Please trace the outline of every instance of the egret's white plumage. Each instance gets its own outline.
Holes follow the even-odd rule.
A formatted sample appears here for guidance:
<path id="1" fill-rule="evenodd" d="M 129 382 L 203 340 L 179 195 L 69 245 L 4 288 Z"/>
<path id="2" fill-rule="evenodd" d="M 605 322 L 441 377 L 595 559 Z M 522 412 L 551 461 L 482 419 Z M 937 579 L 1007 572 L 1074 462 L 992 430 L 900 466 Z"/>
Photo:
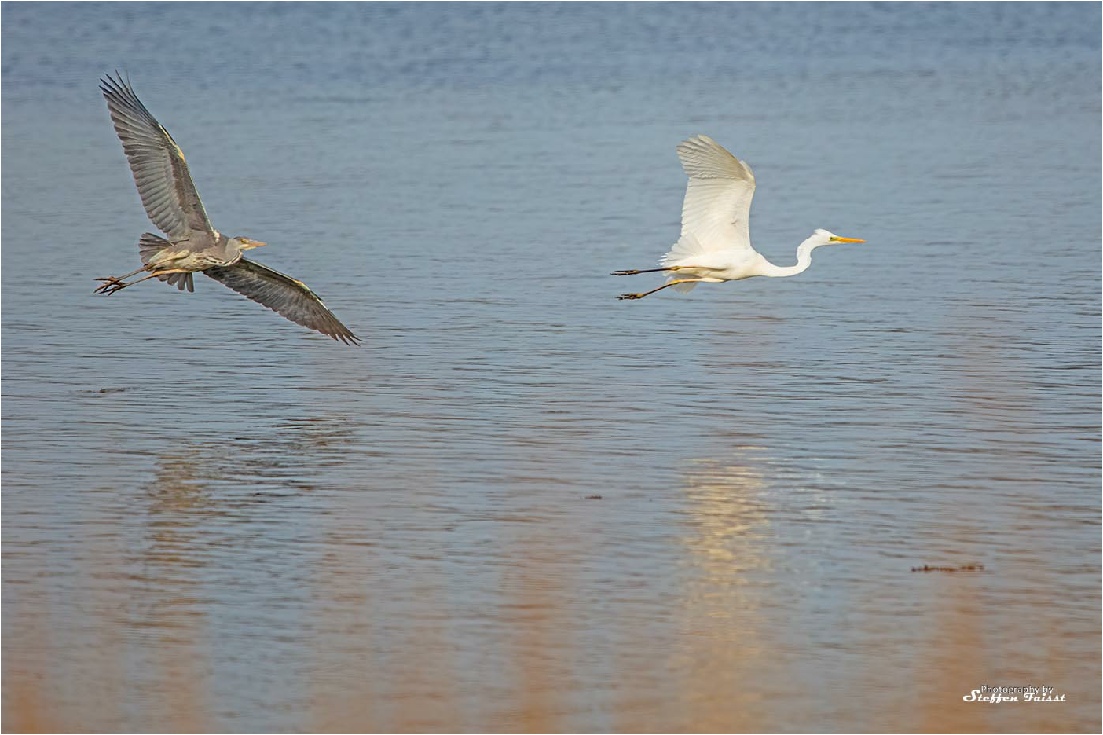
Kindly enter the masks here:
<path id="1" fill-rule="evenodd" d="M 751 168 L 707 136 L 701 135 L 678 144 L 677 151 L 688 179 L 682 214 L 682 228 L 679 240 L 660 260 L 661 268 L 653 269 L 617 271 L 613 275 L 630 275 L 649 272 L 667 272 L 672 274 L 664 285 L 646 292 L 622 294 L 620 299 L 637 299 L 671 286 L 682 292 L 690 290 L 698 283 L 716 283 L 758 276 L 783 277 L 802 273 L 810 264 L 812 250 L 819 246 L 843 242 L 865 242 L 861 239 L 840 237 L 819 228 L 797 248 L 798 264 L 788 267 L 779 267 L 769 262 L 751 246 L 749 234 L 749 212 L 756 184 Z"/>

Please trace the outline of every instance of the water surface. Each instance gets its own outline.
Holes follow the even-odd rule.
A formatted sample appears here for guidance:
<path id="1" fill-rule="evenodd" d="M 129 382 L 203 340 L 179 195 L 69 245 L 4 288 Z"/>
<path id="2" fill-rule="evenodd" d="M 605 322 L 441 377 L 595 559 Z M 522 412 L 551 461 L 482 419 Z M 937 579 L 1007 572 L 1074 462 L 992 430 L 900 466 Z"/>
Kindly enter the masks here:
<path id="1" fill-rule="evenodd" d="M 814 5 L 4 4 L 3 13 L 3 710 L 6 730 L 143 731 L 1098 731 L 1100 727 L 1100 50 L 1096 4 Z M 126 69 L 138 93 L 183 148 L 216 228 L 270 242 L 255 258 L 310 284 L 366 344 L 353 350 L 307 331 L 201 277 L 194 295 L 148 283 L 109 298 L 93 297 L 94 277 L 131 271 L 146 221 L 96 85 L 100 74 Z M 795 279 L 755 279 L 617 303 L 614 295 L 661 282 L 607 276 L 614 269 L 649 266 L 676 238 L 684 181 L 673 146 L 701 132 L 751 163 L 759 180 L 751 233 L 761 252 L 782 265 L 816 226 L 869 242 L 817 251 L 812 268 Z M 980 685 L 1052 685 L 1065 703 L 978 705 L 961 700 Z M 983 572 L 911 572 L 923 566 L 983 565 Z"/>

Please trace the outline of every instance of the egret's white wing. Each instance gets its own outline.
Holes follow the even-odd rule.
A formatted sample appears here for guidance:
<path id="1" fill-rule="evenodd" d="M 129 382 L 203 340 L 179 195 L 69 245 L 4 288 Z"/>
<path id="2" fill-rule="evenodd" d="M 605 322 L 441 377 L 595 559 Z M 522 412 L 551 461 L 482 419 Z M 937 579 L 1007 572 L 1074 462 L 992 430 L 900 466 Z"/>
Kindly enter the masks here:
<path id="1" fill-rule="evenodd" d="M 174 242 L 187 239 L 197 231 L 213 234 L 213 230 L 196 190 L 182 152 L 170 135 L 147 110 L 128 83 L 121 78 L 108 75 L 101 81 L 101 90 L 107 103 L 114 127 L 126 154 L 139 194 L 150 220 Z"/>
<path id="2" fill-rule="evenodd" d="M 685 243 L 686 251 L 698 253 L 742 249 L 751 250 L 748 221 L 750 207 L 755 188 L 755 178 L 749 166 L 735 157 L 709 137 L 701 135 L 682 142 L 677 148 L 678 155 L 689 179 L 683 205 L 681 238 L 676 250 Z"/>

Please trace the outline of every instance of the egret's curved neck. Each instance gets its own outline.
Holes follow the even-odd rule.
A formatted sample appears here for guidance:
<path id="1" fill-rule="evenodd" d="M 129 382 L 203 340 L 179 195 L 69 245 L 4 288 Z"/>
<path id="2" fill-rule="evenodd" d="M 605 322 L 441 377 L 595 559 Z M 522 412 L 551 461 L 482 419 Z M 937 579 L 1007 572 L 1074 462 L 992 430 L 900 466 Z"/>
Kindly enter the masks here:
<path id="1" fill-rule="evenodd" d="M 800 244 L 797 250 L 797 262 L 794 266 L 783 267 L 772 264 L 767 261 L 764 266 L 762 275 L 770 277 L 784 277 L 796 275 L 803 272 L 810 266 L 812 250 L 824 244 L 823 240 L 814 235 Z"/>

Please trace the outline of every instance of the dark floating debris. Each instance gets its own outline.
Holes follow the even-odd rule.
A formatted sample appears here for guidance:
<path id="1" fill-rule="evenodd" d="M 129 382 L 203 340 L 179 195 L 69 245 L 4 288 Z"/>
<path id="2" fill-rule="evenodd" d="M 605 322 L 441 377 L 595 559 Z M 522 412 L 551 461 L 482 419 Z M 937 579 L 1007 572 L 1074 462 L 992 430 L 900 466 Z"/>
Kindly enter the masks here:
<path id="1" fill-rule="evenodd" d="M 585 497 L 585 499 L 590 500 L 599 500 L 603 499 L 603 495 L 589 495 Z"/>
<path id="2" fill-rule="evenodd" d="M 984 565 L 979 563 L 973 563 L 954 566 L 938 566 L 924 565 L 920 567 L 912 567 L 911 572 L 942 572 L 946 573 L 967 572 L 977 572 L 986 570 Z"/>

